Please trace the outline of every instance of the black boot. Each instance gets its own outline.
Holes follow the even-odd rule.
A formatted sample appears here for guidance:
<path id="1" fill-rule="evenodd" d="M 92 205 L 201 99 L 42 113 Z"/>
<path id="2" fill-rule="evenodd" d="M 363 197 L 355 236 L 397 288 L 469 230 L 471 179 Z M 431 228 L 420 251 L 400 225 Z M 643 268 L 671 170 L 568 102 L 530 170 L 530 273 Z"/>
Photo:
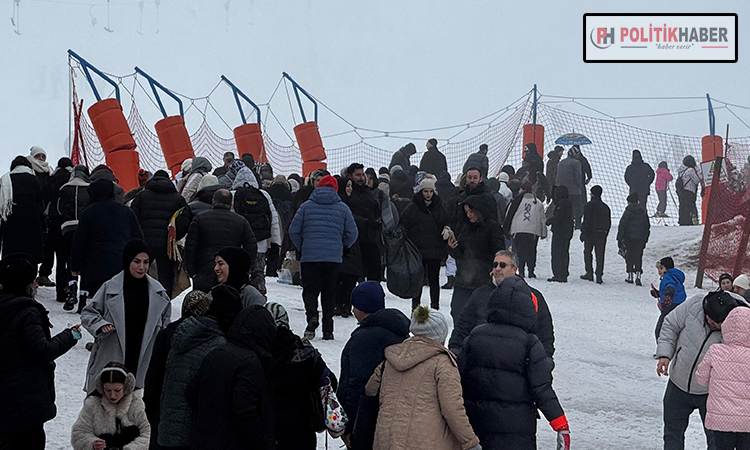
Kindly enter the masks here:
<path id="1" fill-rule="evenodd" d="M 87 302 L 88 296 L 88 292 L 86 291 L 80 291 L 78 305 L 77 314 L 81 314 L 82 311 L 85 307 Z"/>
<path id="2" fill-rule="evenodd" d="M 444 289 L 453 289 L 455 280 L 455 276 L 448 276 L 447 279 L 447 283 L 442 286 L 441 288 Z"/>
<path id="3" fill-rule="evenodd" d="M 78 297 L 77 282 L 72 280 L 66 289 L 66 299 L 63 308 L 66 311 L 72 311 L 75 307 L 78 301 Z"/>
<path id="4" fill-rule="evenodd" d="M 641 278 L 641 274 L 642 273 L 638 272 L 636 274 L 635 284 L 638 286 L 642 286 Z"/>
<path id="5" fill-rule="evenodd" d="M 594 281 L 594 277 L 593 274 L 589 273 L 585 273 L 580 276 L 581 279 L 590 281 Z"/>

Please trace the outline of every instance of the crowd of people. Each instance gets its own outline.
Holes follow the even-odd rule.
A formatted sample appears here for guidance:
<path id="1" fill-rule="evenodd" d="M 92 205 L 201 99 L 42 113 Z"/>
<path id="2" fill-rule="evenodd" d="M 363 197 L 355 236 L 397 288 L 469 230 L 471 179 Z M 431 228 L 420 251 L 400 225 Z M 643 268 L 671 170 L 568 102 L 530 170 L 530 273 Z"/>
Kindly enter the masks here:
<path id="1" fill-rule="evenodd" d="M 558 434 L 558 449 L 570 449 L 569 425 L 552 386 L 554 331 L 552 316 L 542 293 L 528 284 L 536 278 L 538 241 L 552 233 L 550 282 L 568 282 L 570 243 L 577 228 L 584 246 L 585 280 L 603 284 L 605 248 L 612 215 L 599 184 L 587 188 L 594 175 L 579 146 L 553 149 L 546 165 L 533 142 L 525 145 L 522 167 L 504 166 L 497 177 L 489 178 L 488 145 L 469 156 L 454 184 L 436 139 L 430 139 L 419 166 L 410 164 L 417 147 L 410 143 L 394 153 L 390 166 L 376 171 L 354 162 L 336 175 L 321 168 L 307 175 L 275 176 L 269 163 L 257 164 L 251 155 L 224 154 L 222 166 L 215 169 L 203 156 L 185 160 L 174 180 L 166 171 L 139 172 L 139 187 L 125 193 L 107 165 L 89 169 L 63 157 L 53 169 L 40 146 L 14 160 L 0 187 L 2 255 L 0 278 L 0 359 L 8 363 L 0 370 L 0 449 L 44 449 L 43 424 L 54 417 L 54 361 L 82 339 L 81 325 L 94 339 L 83 385 L 87 397 L 70 435 L 73 449 L 315 449 L 317 431 L 342 437 L 348 448 L 535 449 L 538 409 Z M 750 318 L 730 307 L 746 306 L 750 290 L 748 275 L 721 275 L 722 291 L 686 301 L 683 273 L 666 257 L 656 265 L 663 282 L 651 290 L 662 310 L 656 326 L 658 374 L 674 364 L 664 402 L 688 415 L 697 407 L 706 416 L 706 386 L 728 397 L 722 378 L 703 366 L 722 363 L 741 351 Z M 641 286 L 642 262 L 650 226 L 646 205 L 654 177 L 659 201 L 656 217 L 664 217 L 665 192 L 672 177 L 663 161 L 655 174 L 637 149 L 624 177 L 631 191 L 616 234 L 619 249 L 626 259 L 627 282 Z M 412 317 L 386 306 L 382 283 L 389 260 L 383 236 L 400 227 L 418 253 L 419 294 L 412 296 Z M 284 275 L 301 286 L 307 324 L 301 337 L 292 332 L 284 305 L 269 297 L 265 279 Z M 343 347 L 338 378 L 312 344 L 320 327 L 323 340 L 334 340 L 334 316 L 354 317 L 359 325 Z M 37 286 L 53 287 L 63 310 L 80 313 L 80 323 L 51 337 L 46 309 L 34 299 Z M 703 180 L 692 156 L 679 169 L 680 221 L 693 223 L 696 193 Z M 709 397 L 706 424 L 709 441 L 746 442 L 718 424 L 723 405 Z M 688 419 L 665 418 L 665 448 L 678 448 Z M 440 270 L 445 264 L 453 332 L 440 308 Z M 710 344 L 719 343 L 724 319 L 735 335 L 703 359 Z M 171 300 L 186 291 L 179 318 L 173 321 Z M 422 306 L 422 286 L 429 286 L 430 307 Z"/>

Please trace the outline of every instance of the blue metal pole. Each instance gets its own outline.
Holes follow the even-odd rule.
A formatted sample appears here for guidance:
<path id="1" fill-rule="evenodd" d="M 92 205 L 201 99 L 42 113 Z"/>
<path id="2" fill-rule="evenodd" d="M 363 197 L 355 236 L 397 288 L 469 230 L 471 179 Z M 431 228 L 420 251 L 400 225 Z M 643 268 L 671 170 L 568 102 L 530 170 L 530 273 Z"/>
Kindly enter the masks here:
<path id="1" fill-rule="evenodd" d="M 102 100 L 102 99 L 90 74 L 89 69 L 98 75 L 103 79 L 114 87 L 117 101 L 120 102 L 120 94 L 119 87 L 116 82 L 109 77 L 76 53 L 69 49 L 68 54 L 79 62 L 98 102 Z"/>
<path id="2" fill-rule="evenodd" d="M 708 93 L 706 95 L 708 103 L 709 121 L 709 126 L 711 136 L 715 135 L 715 116 L 710 97 Z"/>
<path id="3" fill-rule="evenodd" d="M 224 82 L 228 84 L 233 91 L 234 97 L 240 113 L 241 119 L 243 124 L 247 124 L 246 118 L 240 101 L 240 97 L 244 98 L 245 100 L 253 106 L 257 115 L 257 122 L 260 126 L 261 122 L 261 113 L 259 107 L 251 100 L 238 88 L 226 77 L 222 74 L 221 78 Z"/>
<path id="4" fill-rule="evenodd" d="M 184 117 L 184 113 L 182 101 L 173 93 L 150 76 L 143 71 L 143 70 L 136 66 L 135 69 L 136 72 L 141 75 L 148 80 L 153 92 L 155 96 L 160 109 L 162 113 L 165 118 L 167 117 L 167 113 L 165 109 L 158 93 L 156 89 L 157 87 L 165 93 L 176 101 L 179 107 L 180 115 Z"/>
<path id="5" fill-rule="evenodd" d="M 295 81 L 284 71 L 281 75 L 292 83 L 297 101 L 299 106 L 303 121 L 306 121 L 306 119 L 299 94 L 301 92 L 313 103 L 314 107 L 314 121 L 317 122 L 318 118 L 318 104 L 310 94 L 306 91 Z"/>

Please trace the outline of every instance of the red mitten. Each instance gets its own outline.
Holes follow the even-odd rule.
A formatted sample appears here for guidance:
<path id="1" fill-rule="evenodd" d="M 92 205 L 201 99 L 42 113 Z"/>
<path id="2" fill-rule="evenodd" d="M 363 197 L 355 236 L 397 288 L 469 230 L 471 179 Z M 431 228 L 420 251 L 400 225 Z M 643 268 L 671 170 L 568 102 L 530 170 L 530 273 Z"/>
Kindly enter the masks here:
<path id="1" fill-rule="evenodd" d="M 658 289 L 655 288 L 653 284 L 651 284 L 651 289 L 650 293 L 652 297 L 659 299 L 660 298 L 660 294 Z"/>
<path id="2" fill-rule="evenodd" d="M 566 418 L 564 415 L 557 418 L 550 422 L 550 424 L 557 433 L 557 450 L 570 450 L 570 435 L 569 426 Z"/>

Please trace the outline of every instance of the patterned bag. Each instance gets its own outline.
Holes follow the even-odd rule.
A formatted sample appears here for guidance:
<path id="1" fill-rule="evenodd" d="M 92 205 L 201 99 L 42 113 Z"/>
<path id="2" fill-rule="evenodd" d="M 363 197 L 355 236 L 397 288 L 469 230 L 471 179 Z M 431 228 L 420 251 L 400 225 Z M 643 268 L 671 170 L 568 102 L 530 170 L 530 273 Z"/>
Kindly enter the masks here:
<path id="1" fill-rule="evenodd" d="M 325 424 L 331 437 L 338 438 L 344 434 L 348 422 L 348 418 L 335 393 L 331 385 L 330 379 L 328 379 L 326 384 L 319 388 L 320 396 L 325 412 Z"/>

